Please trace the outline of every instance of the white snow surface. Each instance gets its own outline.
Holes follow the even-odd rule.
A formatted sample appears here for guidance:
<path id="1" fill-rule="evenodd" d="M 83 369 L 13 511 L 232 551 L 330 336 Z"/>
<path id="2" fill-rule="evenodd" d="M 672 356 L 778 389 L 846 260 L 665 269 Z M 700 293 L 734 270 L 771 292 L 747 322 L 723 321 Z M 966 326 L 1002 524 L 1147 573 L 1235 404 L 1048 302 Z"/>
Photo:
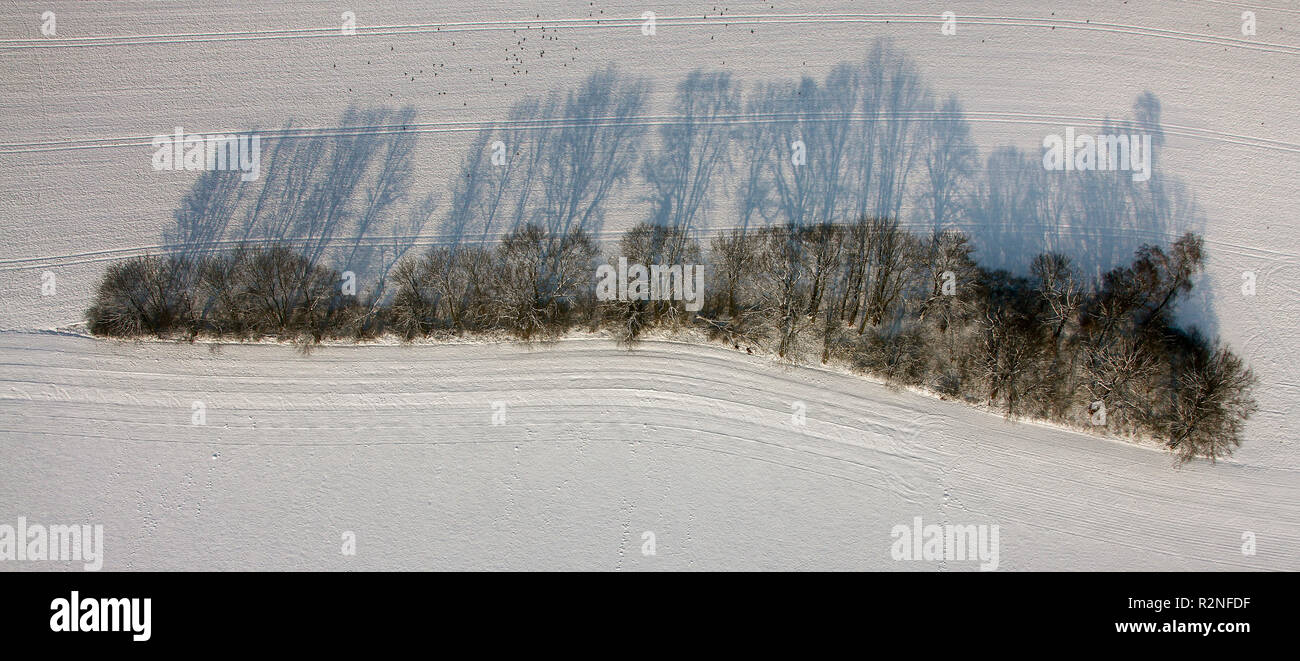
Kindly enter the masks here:
<path id="1" fill-rule="evenodd" d="M 893 561 L 890 529 L 920 516 L 926 524 L 999 525 L 999 570 L 1163 570 L 1300 569 L 1294 549 L 1300 544 L 1299 485 L 1292 471 L 1227 462 L 1173 469 L 1165 453 L 1046 426 L 1014 423 L 962 404 L 902 392 L 826 369 L 788 368 L 730 349 L 653 341 L 629 351 L 603 339 L 575 339 L 534 347 L 509 344 L 326 346 L 305 357 L 289 346 L 127 343 L 53 334 L 0 333 L 0 361 L 5 364 L 0 416 L 6 459 L 0 466 L 0 521 L 103 522 L 106 569 L 754 569 L 975 570 L 977 564 Z M 1256 534 L 1258 555 L 1241 554 L 1242 531 Z M 205 403 L 206 425 L 192 425 L 192 401 Z M 342 534 L 356 534 L 356 556 L 341 554 Z M 794 401 L 806 405 L 806 426 L 792 424 Z M 641 554 L 646 531 L 655 535 L 656 555 Z M 493 424 L 494 402 L 505 402 L 504 424 Z M 9 569 L 51 568 L 49 563 L 5 563 Z"/>
<path id="2" fill-rule="evenodd" d="M 1300 5 L 1287 1 L 1034 2 L 874 3 L 517 2 L 417 3 L 392 1 L 369 3 L 142 2 L 12 4 L 0 17 L 0 354 L 0 518 L 105 522 L 109 568 L 818 568 L 935 569 L 888 559 L 888 529 L 915 516 L 1002 525 L 1002 569 L 1297 569 L 1297 330 L 1300 326 L 1296 186 L 1300 160 Z M 1257 370 L 1261 406 L 1234 461 L 1173 469 L 1166 454 L 1054 428 L 1006 422 L 987 413 L 829 372 L 783 367 L 727 350 L 648 343 L 632 353 L 590 340 L 529 349 L 509 345 L 322 348 L 307 358 L 277 346 L 206 347 L 115 343 L 41 332 L 79 321 L 107 262 L 153 251 L 197 173 L 152 171 L 150 146 L 117 146 L 118 138 L 270 128 L 333 126 L 348 105 L 415 106 L 419 121 L 454 130 L 457 122 L 501 120 L 520 97 L 570 88 L 609 62 L 654 82 L 650 113 L 666 112 L 676 81 L 696 67 L 732 70 L 743 83 L 824 75 L 838 62 L 860 59 L 880 35 L 917 60 L 927 84 L 964 102 L 982 156 L 1003 143 L 1037 151 L 1044 134 L 1087 124 L 1063 118 L 1123 117 L 1144 89 L 1159 96 L 1168 135 L 1161 166 L 1185 181 L 1206 214 L 1207 275 L 1182 312 L 1205 321 Z M 473 132 L 441 131 L 421 135 L 411 200 L 431 191 L 443 198 Z M 515 48 L 529 20 L 560 29 L 544 59 Z M 644 205 L 631 193 L 610 209 L 607 229 L 624 229 L 645 216 Z M 356 11 L 358 25 L 394 28 L 348 38 L 333 33 L 344 10 Z M 786 424 L 794 399 L 808 402 L 808 428 L 798 432 Z M 957 36 L 941 36 L 936 13 L 949 8 L 959 16 Z M 655 37 L 643 37 L 636 19 L 649 7 L 661 20 Z M 57 40 L 40 35 L 40 12 L 57 12 Z M 189 425 L 192 399 L 207 403 L 208 426 Z M 509 402 L 508 425 L 489 425 L 494 400 Z M 357 532 L 358 556 L 339 555 L 339 535 Z M 642 557 L 640 534 L 655 531 L 659 555 Z M 58 295 L 39 295 L 44 271 L 58 274 Z M 1258 556 L 1239 552 L 1244 531 L 1259 535 Z M 1257 14 L 1258 36 L 1240 35 L 1244 10 Z M 1241 295 L 1242 272 L 1258 274 L 1257 296 Z M 526 57 L 528 74 L 511 75 L 507 54 Z M 63 40 L 116 36 L 108 46 Z M 318 35 L 268 31 L 331 27 Z"/>

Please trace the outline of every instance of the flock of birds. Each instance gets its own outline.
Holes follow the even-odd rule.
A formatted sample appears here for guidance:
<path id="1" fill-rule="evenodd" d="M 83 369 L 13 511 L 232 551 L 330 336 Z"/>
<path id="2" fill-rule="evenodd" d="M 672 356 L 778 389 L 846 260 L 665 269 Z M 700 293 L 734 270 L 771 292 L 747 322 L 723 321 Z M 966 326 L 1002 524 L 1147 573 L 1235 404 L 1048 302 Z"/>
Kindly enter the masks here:
<path id="1" fill-rule="evenodd" d="M 579 45 L 561 46 L 561 28 L 541 26 L 533 28 L 512 29 L 511 33 L 515 38 L 514 43 L 503 48 L 505 69 L 492 73 L 480 63 L 477 67 L 468 65 L 466 73 L 473 73 L 477 70 L 481 75 L 487 75 L 489 84 L 499 84 L 508 88 L 511 77 L 529 74 L 545 61 L 558 62 L 562 68 L 567 68 L 570 63 L 576 63 L 582 51 Z M 419 77 L 425 75 L 426 69 L 421 68 L 414 71 L 403 71 L 401 75 L 403 82 L 417 82 Z M 450 74 L 445 60 L 432 64 L 429 70 L 433 77 Z M 595 2 L 589 2 L 588 18 L 596 19 L 596 24 L 600 24 L 604 11 L 595 7 Z M 724 16 L 729 9 L 715 6 L 710 14 L 705 14 L 704 19 L 713 15 Z M 452 93 L 446 90 L 431 90 L 433 96 L 446 96 Z M 530 55 L 529 35 L 535 31 L 533 49 Z M 449 39 L 448 49 L 457 48 L 457 40 Z M 365 60 L 366 66 L 374 66 L 374 58 Z M 347 87 L 348 93 L 356 93 L 352 87 Z M 338 63 L 334 62 L 331 68 L 338 69 Z M 390 45 L 390 52 L 395 52 L 395 46 Z M 709 35 L 709 40 L 713 41 L 716 35 Z M 466 43 L 462 39 L 460 47 L 464 48 Z M 387 97 L 393 97 L 395 92 L 389 92 Z M 540 20 L 542 16 L 538 14 L 534 17 Z M 730 27 L 724 22 L 721 27 Z M 467 102 L 462 102 L 462 106 L 468 106 Z M 750 29 L 752 35 L 756 30 Z"/>

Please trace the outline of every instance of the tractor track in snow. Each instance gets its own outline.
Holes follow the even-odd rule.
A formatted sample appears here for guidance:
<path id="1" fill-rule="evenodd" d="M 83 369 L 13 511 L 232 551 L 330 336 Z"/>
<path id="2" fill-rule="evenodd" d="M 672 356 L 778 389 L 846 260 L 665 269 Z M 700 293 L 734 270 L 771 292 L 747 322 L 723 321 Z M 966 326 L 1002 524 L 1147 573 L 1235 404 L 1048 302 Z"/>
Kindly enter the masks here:
<path id="1" fill-rule="evenodd" d="M 117 468 L 102 498 L 108 504 L 146 497 L 129 485 L 157 481 L 169 462 L 249 461 L 258 466 L 315 466 L 340 452 L 368 457 L 363 473 L 401 472 L 454 454 L 459 471 L 494 477 L 467 485 L 441 472 L 448 489 L 476 488 L 487 501 L 502 508 L 479 533 L 488 539 L 514 534 L 492 526 L 529 526 L 526 512 L 542 503 L 552 508 L 599 487 L 581 482 L 609 470 L 637 484 L 616 487 L 616 509 L 551 512 L 551 526 L 597 515 L 622 549 L 639 533 L 639 516 L 657 520 L 659 543 L 688 544 L 672 532 L 688 520 L 697 494 L 726 486 L 741 501 L 762 502 L 789 493 L 779 512 L 745 509 L 741 520 L 768 519 L 800 528 L 799 543 L 812 547 L 857 534 L 869 540 L 855 567 L 905 570 L 887 559 L 889 525 L 918 517 L 1001 525 L 1004 569 L 1144 568 L 1297 569 L 1291 548 L 1300 543 L 1300 485 L 1295 471 L 1228 462 L 1175 469 L 1164 452 L 1051 427 L 1011 423 L 984 411 L 895 389 L 829 370 L 791 367 L 716 347 L 649 341 L 630 351 L 601 340 L 574 339 L 531 348 L 510 344 L 323 346 L 306 357 L 279 345 L 224 345 L 215 353 L 203 345 L 116 342 L 61 335 L 0 332 L 0 447 L 16 461 L 0 469 L 0 501 L 28 506 L 38 480 L 57 479 L 65 472 L 97 472 L 102 454 L 136 456 L 144 468 Z M 307 488 L 300 474 L 269 484 L 239 484 L 238 473 L 219 473 L 213 489 L 242 489 L 242 501 L 267 504 L 283 490 Z M 722 563 L 713 544 L 734 531 L 717 521 L 704 530 L 692 519 L 689 554 L 693 562 Z M 346 517 L 363 487 L 347 484 L 317 494 L 331 517 Z M 215 495 L 167 485 L 173 508 L 212 511 Z M 1244 529 L 1269 537 L 1269 549 L 1251 557 L 1235 551 Z M 399 526 L 394 493 L 385 493 L 374 516 Z M 206 425 L 191 425 L 191 399 L 206 403 Z M 805 402 L 807 421 L 802 428 L 790 422 L 792 401 Z M 491 401 L 507 402 L 507 424 L 493 426 Z M 182 517 L 171 525 L 196 527 L 199 537 L 213 521 Z M 861 521 L 823 519 L 816 513 L 859 511 Z M 574 556 L 591 562 L 605 550 L 582 548 Z M 674 487 L 666 490 L 655 479 L 671 468 Z M 439 511 L 451 517 L 460 503 L 447 501 Z M 847 551 L 834 545 L 820 550 L 830 558 Z M 538 481 L 568 486 L 539 492 Z M 617 563 L 634 562 L 636 553 L 619 553 Z M 780 547 L 791 540 L 755 542 Z M 146 545 L 140 566 L 151 565 Z"/>
<path id="2" fill-rule="evenodd" d="M 14 51 L 35 49 L 124 47 L 146 45 L 308 39 L 335 39 L 357 37 L 386 37 L 448 33 L 532 30 L 639 30 L 645 21 L 639 17 L 613 18 L 602 17 L 550 18 L 533 17 L 520 19 L 384 25 L 369 26 L 358 24 L 353 35 L 344 35 L 339 26 L 231 31 L 89 36 L 81 37 L 0 39 L 0 50 Z M 991 16 L 958 15 L 962 26 L 980 26 L 1075 30 L 1144 37 L 1291 55 L 1300 54 L 1300 46 L 1137 25 L 1054 17 Z M 735 27 L 766 25 L 899 24 L 941 25 L 945 19 L 936 14 L 781 13 L 763 14 L 655 16 L 656 28 L 687 27 Z"/>

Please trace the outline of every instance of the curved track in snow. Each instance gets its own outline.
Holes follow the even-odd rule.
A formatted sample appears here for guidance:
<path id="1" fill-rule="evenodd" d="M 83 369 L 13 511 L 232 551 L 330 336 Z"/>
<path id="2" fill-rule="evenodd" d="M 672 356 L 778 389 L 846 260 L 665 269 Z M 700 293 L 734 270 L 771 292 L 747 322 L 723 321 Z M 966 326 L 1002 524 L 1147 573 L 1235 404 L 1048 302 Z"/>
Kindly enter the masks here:
<path id="1" fill-rule="evenodd" d="M 998 416 L 821 369 L 792 368 L 720 348 L 649 341 L 631 352 L 602 340 L 570 340 L 531 349 L 513 345 L 324 346 L 305 358 L 287 346 L 131 344 L 52 334 L 0 333 L 0 521 L 20 516 L 105 524 L 108 569 L 449 569 L 453 568 L 970 570 L 974 563 L 896 562 L 889 557 L 890 529 L 920 516 L 927 523 L 1000 525 L 1000 569 L 1300 569 L 1294 550 L 1300 542 L 1300 483 L 1295 472 L 1229 462 L 1173 469 L 1165 453 L 1049 427 L 1008 423 Z M 341 556 L 340 537 L 346 530 L 357 534 L 357 556 Z M 1256 534 L 1258 554 L 1241 554 L 1242 533 Z M 655 534 L 656 556 L 641 555 L 642 534 Z M 795 401 L 806 405 L 806 425 L 792 424 Z M 194 401 L 204 403 L 205 425 L 192 425 Z M 504 403 L 504 424 L 494 425 L 494 402 Z"/>

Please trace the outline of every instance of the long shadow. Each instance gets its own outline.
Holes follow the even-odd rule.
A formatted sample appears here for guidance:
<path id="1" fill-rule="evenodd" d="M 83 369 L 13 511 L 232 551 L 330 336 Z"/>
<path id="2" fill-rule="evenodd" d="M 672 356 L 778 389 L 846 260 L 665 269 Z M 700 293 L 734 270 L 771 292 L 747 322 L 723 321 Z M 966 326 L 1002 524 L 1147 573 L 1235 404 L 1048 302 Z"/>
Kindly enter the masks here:
<path id="1" fill-rule="evenodd" d="M 410 129 L 415 117 L 414 109 L 350 108 L 342 115 L 338 127 L 327 132 L 293 130 L 291 122 L 269 139 L 270 148 L 261 155 L 261 177 L 244 182 L 237 171 L 204 171 L 174 214 L 174 224 L 163 233 L 169 254 L 190 262 L 207 255 L 244 246 L 285 246 L 304 256 L 310 265 L 323 265 L 354 274 L 359 288 L 381 298 L 387 270 L 412 247 L 431 214 L 435 199 L 427 196 L 402 215 L 396 211 L 407 196 L 413 180 L 412 164 L 417 135 Z"/>
<path id="2" fill-rule="evenodd" d="M 891 286 L 899 246 L 889 243 L 901 227 L 925 239 L 932 231 L 957 228 L 970 236 L 980 265 L 1026 275 L 1033 258 L 1046 251 L 1067 255 L 1084 276 L 1096 279 L 1115 266 L 1127 264 L 1142 243 L 1165 244 L 1186 231 L 1201 233 L 1207 222 L 1182 185 L 1161 167 L 1160 101 L 1149 92 L 1137 97 L 1130 118 L 1074 128 L 1090 134 L 1143 134 L 1151 136 L 1151 179 L 1135 182 L 1129 170 L 1048 171 L 1040 151 L 1001 147 L 980 158 L 959 100 L 951 95 L 938 105 L 911 58 L 884 39 L 876 41 L 861 60 L 837 64 L 821 81 L 808 77 L 743 86 L 726 71 L 693 71 L 677 84 L 667 121 L 647 121 L 650 83 L 610 67 L 593 72 L 574 90 L 523 99 L 512 106 L 506 121 L 477 134 L 451 185 L 450 203 L 436 221 L 449 248 L 485 243 L 529 225 L 541 226 L 555 256 L 563 239 L 577 230 L 599 238 L 613 201 L 630 185 L 645 208 L 621 210 L 659 229 L 651 236 L 672 238 L 646 256 L 668 264 L 678 260 L 685 241 L 709 229 L 785 226 L 840 240 L 842 273 L 828 276 L 841 315 L 860 319 L 857 302 L 873 287 Z M 190 259 L 241 244 L 290 246 L 310 260 L 349 272 L 381 293 L 385 275 L 438 213 L 435 195 L 408 201 L 416 136 L 412 109 L 349 108 L 329 135 L 304 130 L 268 141 L 260 179 L 244 183 L 237 172 L 204 172 L 179 207 L 165 240 L 174 255 Z M 1216 326 L 1207 306 L 1181 314 L 1211 335 Z M 825 234 L 830 224 L 854 228 L 841 234 Z"/>
<path id="3" fill-rule="evenodd" d="M 1129 264 L 1142 244 L 1166 245 L 1187 231 L 1203 235 L 1207 220 L 1181 182 L 1163 170 L 1158 156 L 1165 139 L 1160 127 L 1159 101 L 1148 91 L 1134 102 L 1134 118 L 1107 122 L 1095 127 L 1077 126 L 1077 133 L 1095 135 L 1149 135 L 1151 140 L 1150 179 L 1136 182 L 1132 171 L 1100 169 L 1049 172 L 1043 165 L 1043 151 L 1024 152 L 1014 147 L 995 148 L 964 204 L 964 211 L 952 225 L 968 233 L 977 249 L 976 257 L 982 266 L 1025 274 L 1033 257 L 1048 251 L 1068 256 L 1081 275 L 1095 281 L 1114 267 Z M 1207 307 L 1194 309 L 1187 305 L 1179 312 L 1185 321 L 1212 335 L 1218 326 Z M 1201 278 L 1193 292 L 1208 297 L 1206 278 Z"/>

